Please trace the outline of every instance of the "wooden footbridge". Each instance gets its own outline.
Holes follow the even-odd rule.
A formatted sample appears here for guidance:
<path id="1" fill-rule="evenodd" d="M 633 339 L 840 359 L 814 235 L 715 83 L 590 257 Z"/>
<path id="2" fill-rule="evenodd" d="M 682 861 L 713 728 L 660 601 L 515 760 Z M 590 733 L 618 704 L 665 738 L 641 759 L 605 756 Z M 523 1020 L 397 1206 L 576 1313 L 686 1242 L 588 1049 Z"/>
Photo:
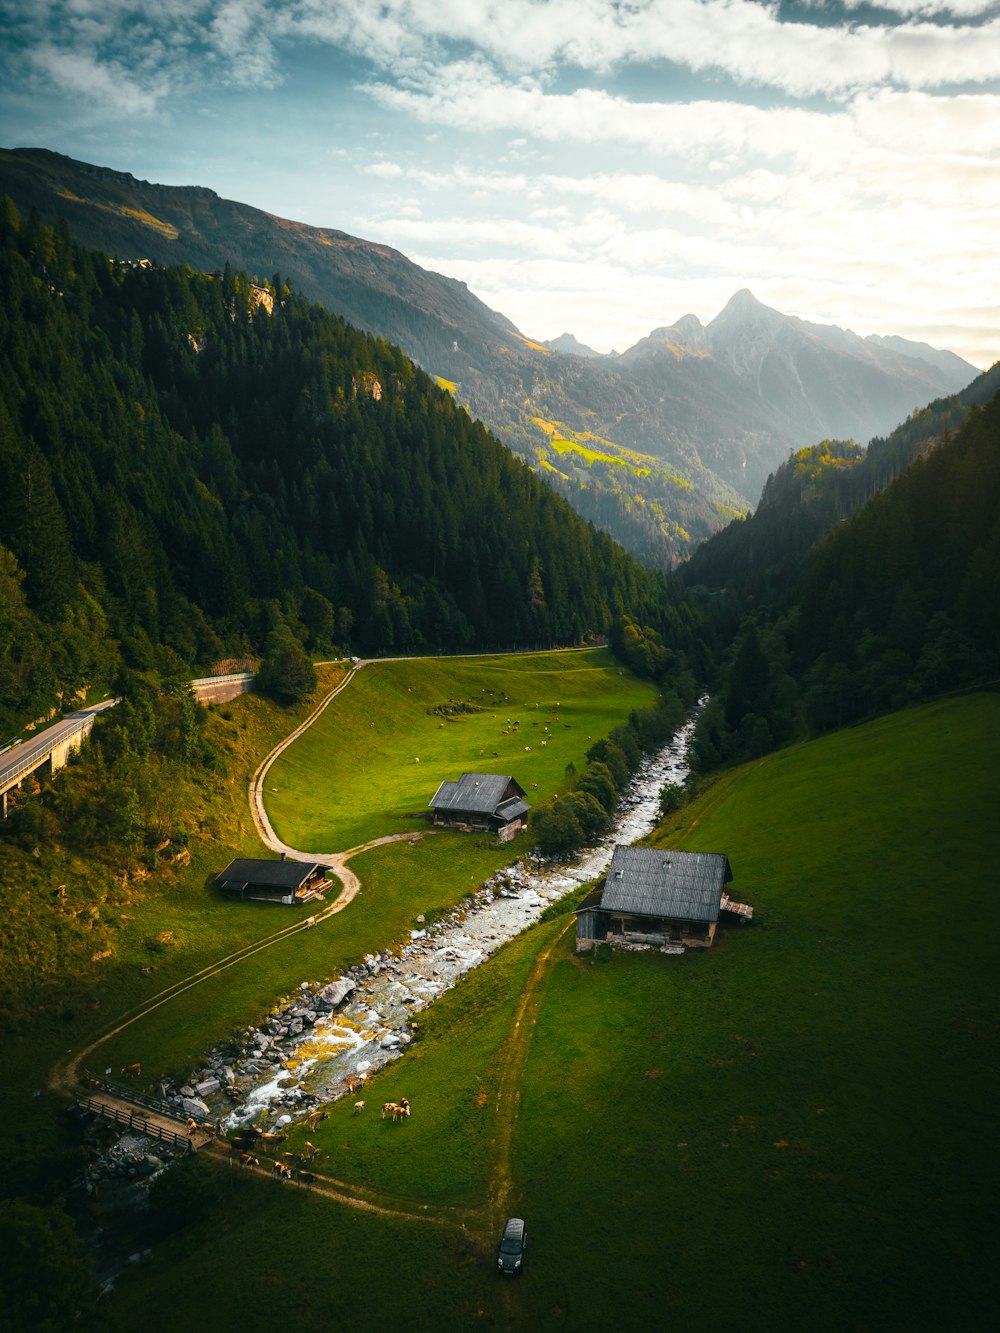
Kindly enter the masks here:
<path id="1" fill-rule="evenodd" d="M 135 1090 L 109 1079 L 86 1075 L 87 1088 L 74 1093 L 74 1103 L 81 1109 L 139 1133 L 154 1137 L 184 1151 L 195 1152 L 216 1139 L 215 1127 L 200 1121 L 194 1130 L 185 1118 L 179 1117 L 171 1106 L 163 1100 Z"/>

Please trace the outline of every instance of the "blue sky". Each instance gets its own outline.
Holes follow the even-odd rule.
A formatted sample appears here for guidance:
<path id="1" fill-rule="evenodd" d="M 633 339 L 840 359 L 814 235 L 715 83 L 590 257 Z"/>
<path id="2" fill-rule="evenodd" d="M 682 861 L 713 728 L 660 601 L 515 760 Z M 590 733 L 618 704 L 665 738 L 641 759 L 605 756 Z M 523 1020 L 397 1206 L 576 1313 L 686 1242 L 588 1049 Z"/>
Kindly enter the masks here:
<path id="1" fill-rule="evenodd" d="M 1000 0 L 798 0 L 263 0 L 0 0 L 0 141 L 5 146 L 41 146 L 167 184 L 198 184 L 295 220 L 337 228 L 397 247 L 423 266 L 454 276 L 536 339 L 569 331 L 599 350 L 623 347 L 690 311 L 708 322 L 740 287 L 787 313 L 868 333 L 896 333 L 950 348 L 984 368 L 1000 357 Z"/>

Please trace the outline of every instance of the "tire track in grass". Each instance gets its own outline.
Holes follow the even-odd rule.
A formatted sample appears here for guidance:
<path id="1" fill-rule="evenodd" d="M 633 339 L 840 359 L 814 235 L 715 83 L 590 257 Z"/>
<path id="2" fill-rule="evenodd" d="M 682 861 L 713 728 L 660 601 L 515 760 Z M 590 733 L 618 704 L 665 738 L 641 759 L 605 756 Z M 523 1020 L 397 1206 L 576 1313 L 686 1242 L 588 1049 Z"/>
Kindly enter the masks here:
<path id="1" fill-rule="evenodd" d="M 497 1119 L 496 1148 L 492 1182 L 483 1220 L 497 1233 L 505 1219 L 511 1188 L 511 1156 L 513 1136 L 520 1108 L 520 1087 L 541 1002 L 542 982 L 555 952 L 573 921 L 569 916 L 561 928 L 537 956 L 519 1002 L 510 1033 L 503 1047 L 503 1064 L 498 1082 L 494 1108 Z"/>

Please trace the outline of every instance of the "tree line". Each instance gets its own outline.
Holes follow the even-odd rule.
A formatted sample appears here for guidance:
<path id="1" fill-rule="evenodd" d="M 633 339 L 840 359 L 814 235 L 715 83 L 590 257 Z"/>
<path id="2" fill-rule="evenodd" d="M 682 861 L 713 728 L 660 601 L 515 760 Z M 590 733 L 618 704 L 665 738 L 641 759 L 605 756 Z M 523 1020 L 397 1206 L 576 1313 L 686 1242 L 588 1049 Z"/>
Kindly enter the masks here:
<path id="1" fill-rule="evenodd" d="M 302 690 L 303 659 L 340 649 L 369 654 L 575 643 L 607 635 L 626 614 L 697 651 L 690 618 L 665 582 L 580 518 L 394 346 L 364 334 L 292 292 L 278 274 L 259 282 L 226 268 L 220 275 L 118 262 L 75 245 L 64 224 L 51 229 L 3 200 L 0 211 L 0 473 L 0 730 L 15 728 L 85 684 L 108 680 L 122 667 L 167 678 L 225 656 L 264 655 L 276 680 Z"/>

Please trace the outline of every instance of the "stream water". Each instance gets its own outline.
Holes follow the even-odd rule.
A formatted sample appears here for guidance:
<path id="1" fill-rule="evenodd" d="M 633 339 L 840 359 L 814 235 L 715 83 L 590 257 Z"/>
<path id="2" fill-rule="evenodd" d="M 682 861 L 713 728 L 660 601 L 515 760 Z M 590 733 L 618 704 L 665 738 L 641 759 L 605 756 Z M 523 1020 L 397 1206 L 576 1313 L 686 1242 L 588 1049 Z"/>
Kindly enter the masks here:
<path id="1" fill-rule="evenodd" d="M 686 751 L 694 724 L 693 716 L 660 751 L 644 759 L 621 802 L 611 830 L 603 842 L 558 865 L 520 861 L 490 877 L 466 902 L 425 928 L 414 930 L 403 947 L 372 954 L 333 984 L 302 982 L 298 993 L 272 1011 L 258 1028 L 243 1032 L 244 1052 L 237 1060 L 217 1049 L 193 1076 L 190 1087 L 162 1089 L 174 1101 L 197 1096 L 209 1113 L 228 1127 L 252 1123 L 269 1128 L 289 1123 L 320 1104 L 350 1092 L 350 1082 L 363 1079 L 403 1053 L 413 1037 L 414 1016 L 507 941 L 538 919 L 545 908 L 579 885 L 597 878 L 608 867 L 616 845 L 631 843 L 651 832 L 658 821 L 660 789 L 667 783 L 683 783 L 688 773 Z"/>

